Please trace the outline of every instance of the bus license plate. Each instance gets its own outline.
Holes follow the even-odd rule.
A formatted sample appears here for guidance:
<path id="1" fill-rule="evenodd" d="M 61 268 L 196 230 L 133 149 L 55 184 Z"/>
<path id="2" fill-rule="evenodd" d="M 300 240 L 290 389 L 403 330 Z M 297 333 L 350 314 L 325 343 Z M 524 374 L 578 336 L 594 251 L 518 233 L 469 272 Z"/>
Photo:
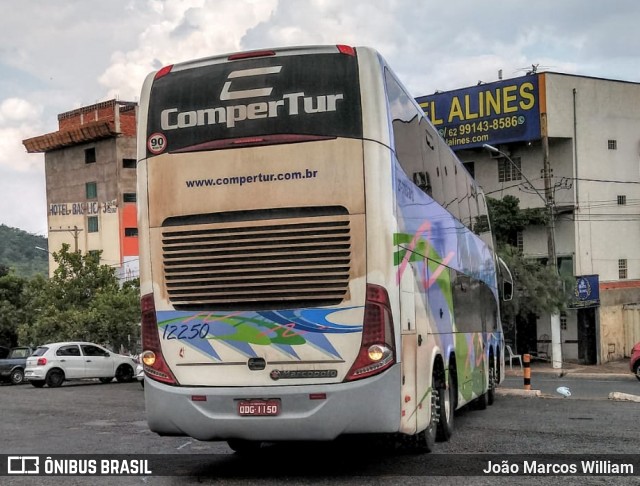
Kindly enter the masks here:
<path id="1" fill-rule="evenodd" d="M 247 401 L 239 401 L 238 406 L 238 414 L 241 416 L 277 416 L 280 412 L 280 400 L 249 400 Z"/>

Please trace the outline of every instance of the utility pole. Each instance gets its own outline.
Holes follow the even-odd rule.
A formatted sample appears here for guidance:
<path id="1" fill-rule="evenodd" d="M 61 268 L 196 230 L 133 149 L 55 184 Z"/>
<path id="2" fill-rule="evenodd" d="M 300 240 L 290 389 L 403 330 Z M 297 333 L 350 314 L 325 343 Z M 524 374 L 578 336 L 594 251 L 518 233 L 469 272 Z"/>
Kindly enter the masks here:
<path id="1" fill-rule="evenodd" d="M 75 226 L 72 228 L 62 229 L 64 228 L 54 229 L 50 228 L 48 232 L 68 232 L 72 234 L 74 238 L 74 250 L 77 254 L 78 250 L 78 243 L 79 233 L 83 230 Z"/>
<path id="2" fill-rule="evenodd" d="M 548 212 L 547 235 L 548 257 L 548 265 L 551 265 L 557 277 L 559 274 L 557 264 L 557 257 L 555 245 L 555 209 L 554 192 L 551 183 L 551 172 L 549 156 L 549 146 L 547 126 L 547 113 L 540 113 L 543 159 L 543 177 L 545 189 L 545 199 Z M 562 353 L 560 315 L 555 311 L 550 317 L 552 353 L 552 365 L 554 369 L 558 369 L 562 368 Z"/>
<path id="3" fill-rule="evenodd" d="M 553 189 L 551 182 L 551 172 L 550 168 L 546 113 L 542 113 L 541 118 L 542 146 L 543 152 L 543 176 L 545 187 L 545 195 L 543 196 L 527 178 L 520 169 L 506 153 L 488 144 L 482 145 L 485 149 L 498 154 L 505 158 L 537 194 L 543 202 L 548 213 L 548 221 L 546 226 L 547 234 L 548 260 L 547 264 L 552 265 L 556 275 L 558 275 L 557 261 L 555 245 L 555 207 Z M 552 362 L 553 368 L 562 368 L 562 354 L 560 324 L 560 318 L 559 314 L 555 313 L 550 316 L 550 321 L 552 340 Z"/>

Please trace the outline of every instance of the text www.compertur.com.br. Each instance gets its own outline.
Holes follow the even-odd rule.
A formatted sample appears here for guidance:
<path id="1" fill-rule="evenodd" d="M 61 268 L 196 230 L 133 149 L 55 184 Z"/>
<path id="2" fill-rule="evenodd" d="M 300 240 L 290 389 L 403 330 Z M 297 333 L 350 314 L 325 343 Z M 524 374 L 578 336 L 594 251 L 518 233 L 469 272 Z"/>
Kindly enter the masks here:
<path id="1" fill-rule="evenodd" d="M 263 174 L 261 173 L 253 175 L 212 178 L 195 179 L 185 181 L 188 188 L 202 187 L 207 187 L 229 185 L 240 185 L 256 183 L 297 180 L 315 178 L 317 177 L 318 171 L 316 170 L 305 169 L 305 171 L 296 171 L 273 174 Z"/>

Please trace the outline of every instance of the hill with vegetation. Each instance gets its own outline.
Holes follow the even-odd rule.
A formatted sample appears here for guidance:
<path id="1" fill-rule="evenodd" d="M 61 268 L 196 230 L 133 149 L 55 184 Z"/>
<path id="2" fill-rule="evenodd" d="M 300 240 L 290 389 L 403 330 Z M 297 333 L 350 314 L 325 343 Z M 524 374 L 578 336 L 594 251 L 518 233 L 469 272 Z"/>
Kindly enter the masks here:
<path id="1" fill-rule="evenodd" d="M 9 268 L 15 275 L 26 278 L 30 278 L 37 274 L 48 276 L 48 254 L 44 251 L 36 249 L 36 247 L 47 248 L 47 238 L 37 235 L 31 234 L 25 231 L 7 226 L 2 224 L 0 227 L 0 270 Z M 0 271 L 0 275 L 5 272 Z"/>

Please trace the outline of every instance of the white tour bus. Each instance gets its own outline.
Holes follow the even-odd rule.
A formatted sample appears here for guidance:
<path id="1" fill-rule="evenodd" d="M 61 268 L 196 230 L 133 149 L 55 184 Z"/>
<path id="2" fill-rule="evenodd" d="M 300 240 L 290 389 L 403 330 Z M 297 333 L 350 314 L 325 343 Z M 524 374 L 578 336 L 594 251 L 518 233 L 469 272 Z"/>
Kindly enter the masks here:
<path id="1" fill-rule="evenodd" d="M 430 451 L 436 438 L 446 440 L 452 434 L 454 410 L 474 400 L 482 408 L 493 401 L 494 389 L 504 375 L 503 335 L 499 318 L 497 266 L 484 195 L 378 53 L 367 47 L 321 46 L 246 52 L 171 65 L 149 75 L 142 89 L 138 131 L 138 203 L 146 409 L 151 430 L 161 435 L 185 435 L 201 440 L 226 440 L 235 451 L 251 450 L 264 442 L 296 440 L 329 440 L 348 434 L 392 434 L 418 449 Z"/>

